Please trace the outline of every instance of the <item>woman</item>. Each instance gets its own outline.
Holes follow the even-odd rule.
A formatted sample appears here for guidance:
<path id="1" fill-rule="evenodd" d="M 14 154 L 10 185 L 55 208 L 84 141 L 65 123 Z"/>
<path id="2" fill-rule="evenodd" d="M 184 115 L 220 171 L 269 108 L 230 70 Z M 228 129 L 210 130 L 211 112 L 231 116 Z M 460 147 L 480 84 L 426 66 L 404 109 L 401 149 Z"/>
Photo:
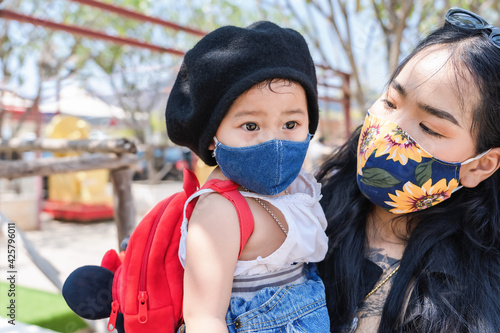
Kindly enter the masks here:
<path id="1" fill-rule="evenodd" d="M 339 151 L 327 161 L 318 174 L 323 194 L 322 204 L 328 220 L 329 252 L 319 268 L 327 290 L 327 300 L 333 332 L 498 332 L 500 325 L 500 160 L 500 30 L 488 24 L 476 14 L 457 8 L 451 8 L 446 15 L 445 25 L 424 39 L 402 63 L 391 77 L 386 92 L 371 106 L 364 124 Z"/>

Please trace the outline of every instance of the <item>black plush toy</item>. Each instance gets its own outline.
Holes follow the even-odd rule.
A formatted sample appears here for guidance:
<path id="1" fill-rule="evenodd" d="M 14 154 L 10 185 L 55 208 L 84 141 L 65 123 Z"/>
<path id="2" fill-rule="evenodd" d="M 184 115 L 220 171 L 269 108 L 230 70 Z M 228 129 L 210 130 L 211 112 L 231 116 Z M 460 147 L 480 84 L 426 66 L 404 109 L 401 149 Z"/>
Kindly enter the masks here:
<path id="1" fill-rule="evenodd" d="M 70 274 L 63 285 L 62 292 L 64 298 L 70 308 L 78 315 L 83 318 L 93 320 L 101 319 L 109 317 L 111 312 L 112 292 L 112 287 L 115 269 L 122 263 L 115 251 L 109 251 L 104 257 L 101 266 L 90 265 L 79 267 Z M 116 330 L 120 333 L 125 333 L 124 326 L 123 315 L 119 312 L 116 322 Z M 122 243 L 122 248 L 127 244 Z"/>

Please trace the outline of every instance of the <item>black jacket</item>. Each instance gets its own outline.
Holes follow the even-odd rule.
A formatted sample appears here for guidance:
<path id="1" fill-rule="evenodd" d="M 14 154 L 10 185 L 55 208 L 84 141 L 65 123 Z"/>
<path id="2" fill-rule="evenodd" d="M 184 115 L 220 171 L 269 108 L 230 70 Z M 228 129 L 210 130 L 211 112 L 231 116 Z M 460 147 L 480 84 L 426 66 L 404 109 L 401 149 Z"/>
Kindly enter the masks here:
<path id="1" fill-rule="evenodd" d="M 399 320 L 399 325 L 391 330 L 382 330 L 386 332 L 416 332 L 421 333 L 440 332 L 487 333 L 500 332 L 500 255 L 498 251 L 491 253 L 482 253 L 477 249 L 465 246 L 453 238 L 448 238 L 435 245 L 429 252 L 424 262 L 414 275 L 413 286 L 403 320 Z M 363 263 L 363 274 L 366 282 L 361 286 L 363 295 L 368 294 L 373 288 L 383 272 L 382 268 L 366 258 Z M 483 272 L 473 272 L 459 254 L 468 253 L 470 258 L 482 261 L 481 265 L 473 265 L 477 267 L 485 267 Z M 343 332 L 349 323 L 332 323 L 332 332 Z M 400 271 L 404 268 L 405 261 L 403 256 Z M 388 315 L 385 308 L 381 320 Z M 397 273 L 393 280 L 399 279 Z"/>

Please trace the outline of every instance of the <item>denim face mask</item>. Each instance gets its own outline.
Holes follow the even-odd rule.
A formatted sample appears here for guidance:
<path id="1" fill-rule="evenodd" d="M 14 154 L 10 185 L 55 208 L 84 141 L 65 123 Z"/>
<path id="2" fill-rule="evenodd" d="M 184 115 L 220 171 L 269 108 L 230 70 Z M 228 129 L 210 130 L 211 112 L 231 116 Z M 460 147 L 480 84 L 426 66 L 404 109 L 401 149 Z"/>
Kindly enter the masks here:
<path id="1" fill-rule="evenodd" d="M 216 143 L 214 152 L 214 156 L 221 170 L 226 177 L 251 191 L 265 195 L 275 195 L 281 193 L 295 180 L 299 173 L 306 155 L 311 136 L 309 133 L 307 139 L 303 141 L 280 140 L 276 139 L 270 140 L 257 145 L 242 147 L 230 147 L 222 144 L 215 138 Z"/>
<path id="2" fill-rule="evenodd" d="M 445 162 L 434 157 L 426 151 L 396 124 L 376 117 L 368 113 L 360 134 L 357 153 L 357 183 L 361 191 L 370 201 L 394 214 L 402 214 L 419 211 L 433 206 L 449 198 L 453 192 L 460 188 L 459 183 L 460 166 L 482 157 L 487 152 L 463 162 Z"/>

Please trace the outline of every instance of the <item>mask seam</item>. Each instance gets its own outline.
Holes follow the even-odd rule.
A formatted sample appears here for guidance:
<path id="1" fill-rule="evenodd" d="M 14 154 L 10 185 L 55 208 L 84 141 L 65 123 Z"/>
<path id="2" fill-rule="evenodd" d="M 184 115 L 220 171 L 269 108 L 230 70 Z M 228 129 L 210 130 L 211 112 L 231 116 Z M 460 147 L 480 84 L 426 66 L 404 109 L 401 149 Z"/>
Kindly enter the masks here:
<path id="1" fill-rule="evenodd" d="M 282 146 L 282 142 L 281 141 L 277 141 L 276 147 L 278 160 L 278 166 L 277 171 L 275 177 L 277 180 L 276 184 L 280 184 L 281 182 L 281 178 L 280 176 L 282 168 Z M 276 185 L 273 192 L 277 192 L 278 189 Z"/>

